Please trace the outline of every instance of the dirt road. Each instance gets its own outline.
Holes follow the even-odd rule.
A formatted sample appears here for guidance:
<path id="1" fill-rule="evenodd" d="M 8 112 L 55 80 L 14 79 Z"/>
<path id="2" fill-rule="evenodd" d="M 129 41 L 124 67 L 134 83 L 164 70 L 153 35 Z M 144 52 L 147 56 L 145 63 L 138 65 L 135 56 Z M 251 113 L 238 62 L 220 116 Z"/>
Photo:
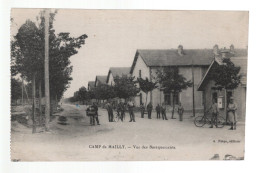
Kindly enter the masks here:
<path id="1" fill-rule="evenodd" d="M 227 153 L 237 157 L 244 157 L 244 125 L 240 123 L 237 131 L 232 131 L 226 130 L 230 127 L 208 129 L 208 126 L 202 128 L 194 127 L 193 120 L 189 115 L 185 115 L 182 123 L 178 119 L 163 121 L 162 119 L 156 120 L 154 112 L 151 119 L 147 119 L 147 114 L 144 119 L 140 118 L 140 114 L 136 112 L 136 122 L 129 122 L 129 115 L 127 112 L 125 122 L 108 122 L 108 118 L 106 110 L 100 108 L 99 112 L 100 126 L 90 126 L 89 119 L 85 114 L 86 107 L 81 105 L 79 106 L 66 104 L 63 105 L 64 111 L 60 114 L 68 118 L 67 125 L 62 125 L 57 123 L 57 118 L 50 123 L 51 132 L 46 132 L 32 134 L 30 129 L 16 122 L 12 122 L 11 151 L 11 159 L 17 159 L 21 161 L 75 161 L 120 160 L 207 160 L 215 154 L 219 154 L 221 161 Z"/>

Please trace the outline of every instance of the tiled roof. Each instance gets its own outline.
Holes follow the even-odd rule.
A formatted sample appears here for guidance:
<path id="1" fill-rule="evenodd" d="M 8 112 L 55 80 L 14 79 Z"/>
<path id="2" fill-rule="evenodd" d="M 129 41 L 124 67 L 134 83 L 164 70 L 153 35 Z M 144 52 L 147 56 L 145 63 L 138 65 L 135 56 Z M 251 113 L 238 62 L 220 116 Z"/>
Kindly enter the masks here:
<path id="1" fill-rule="evenodd" d="M 95 87 L 96 85 L 97 80 L 98 81 L 102 84 L 106 84 L 106 82 L 107 76 L 96 76 Z"/>
<path id="2" fill-rule="evenodd" d="M 130 67 L 111 67 L 110 70 L 113 76 L 113 77 L 125 75 L 129 74 L 130 70 Z"/>
<path id="3" fill-rule="evenodd" d="M 179 55 L 177 49 L 170 49 L 166 50 L 138 50 L 138 52 L 143 59 L 147 66 L 177 66 L 175 65 L 181 66 L 192 65 L 192 61 L 193 61 L 193 65 L 209 65 L 212 60 L 213 56 L 213 54 L 212 50 L 206 49 L 194 49 L 184 50 L 184 54 L 183 55 Z"/>
<path id="4" fill-rule="evenodd" d="M 214 57 L 213 50 L 211 49 L 184 49 L 183 51 L 183 55 L 179 54 L 177 49 L 150 49 L 148 50 L 144 49 L 140 49 L 142 50 L 137 50 L 134 61 L 131 68 L 130 72 L 131 74 L 133 70 L 138 57 L 140 55 L 143 60 L 148 67 L 163 66 L 192 66 L 190 65 L 199 66 L 209 66 L 212 61 Z M 247 52 L 245 49 L 236 49 L 234 54 L 238 57 L 242 56 L 246 56 Z"/>
<path id="5" fill-rule="evenodd" d="M 111 67 L 109 70 L 107 78 L 107 81 L 106 82 L 110 81 L 109 80 L 110 73 L 111 73 L 113 77 L 119 76 L 120 77 L 124 75 L 128 75 L 130 72 L 130 67 Z"/>
<path id="6" fill-rule="evenodd" d="M 91 89 L 95 87 L 95 81 L 89 81 L 88 84 L 88 89 Z"/>

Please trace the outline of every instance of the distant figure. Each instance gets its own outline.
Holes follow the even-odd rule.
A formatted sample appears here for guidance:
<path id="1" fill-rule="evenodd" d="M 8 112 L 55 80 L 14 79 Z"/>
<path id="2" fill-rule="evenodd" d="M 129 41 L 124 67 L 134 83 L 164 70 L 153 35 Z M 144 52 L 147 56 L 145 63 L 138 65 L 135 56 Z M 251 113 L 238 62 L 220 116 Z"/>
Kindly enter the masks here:
<path id="1" fill-rule="evenodd" d="M 157 119 L 160 119 L 161 106 L 158 104 L 156 107 Z"/>
<path id="2" fill-rule="evenodd" d="M 184 109 L 181 103 L 182 102 L 180 102 L 177 108 L 179 116 L 179 121 L 183 121 L 183 115 Z"/>
<path id="3" fill-rule="evenodd" d="M 125 108 L 124 104 L 120 99 L 120 103 L 117 105 L 117 109 L 118 117 L 119 115 L 122 122 L 123 122 L 124 117 L 125 113 Z"/>
<path id="4" fill-rule="evenodd" d="M 131 121 L 135 122 L 135 116 L 133 111 L 134 107 L 134 103 L 131 101 L 129 101 L 128 104 L 128 108 L 130 116 L 130 121 L 128 122 L 133 122 Z"/>
<path id="5" fill-rule="evenodd" d="M 161 108 L 162 118 L 164 120 L 168 120 L 166 114 L 166 105 L 167 104 L 163 103 Z"/>
<path id="6" fill-rule="evenodd" d="M 177 119 L 175 118 L 174 117 L 175 105 L 173 104 L 172 110 L 172 114 L 171 119 Z"/>
<path id="7" fill-rule="evenodd" d="M 153 107 L 153 106 L 151 102 L 150 101 L 148 105 L 147 105 L 148 119 L 151 119 L 151 115 Z"/>
<path id="8" fill-rule="evenodd" d="M 218 123 L 217 118 L 219 117 L 217 117 L 219 112 L 218 107 L 218 106 L 215 100 L 213 98 L 213 103 L 209 109 L 210 110 L 212 110 L 212 114 L 211 123 L 210 129 L 211 127 L 212 129 L 214 124 L 217 128 L 218 126 L 217 121 Z"/>
<path id="9" fill-rule="evenodd" d="M 108 102 L 106 105 L 106 107 L 108 114 L 108 118 L 109 122 L 113 122 L 113 109 L 112 105 Z"/>
<path id="10" fill-rule="evenodd" d="M 141 118 L 144 118 L 145 107 L 144 107 L 143 103 L 141 103 L 140 108 L 141 114 Z"/>
<path id="11" fill-rule="evenodd" d="M 236 109 L 237 111 L 237 105 L 238 104 L 234 103 L 234 99 L 232 96 L 230 99 L 230 103 L 229 103 L 227 108 L 228 118 L 231 123 L 231 128 L 228 130 L 236 130 L 237 116 Z"/>
<path id="12" fill-rule="evenodd" d="M 99 124 L 98 113 L 98 107 L 96 103 L 93 103 L 92 107 L 94 108 L 95 114 L 93 118 L 93 123 L 95 126 L 95 119 L 97 123 L 97 125 L 101 125 Z"/>
<path id="13" fill-rule="evenodd" d="M 125 118 L 125 110 L 126 112 L 125 104 L 121 101 L 120 101 L 121 115 L 121 120 L 123 121 Z"/>
<path id="14" fill-rule="evenodd" d="M 87 108 L 86 112 L 87 114 L 90 118 L 90 123 L 92 126 L 95 125 L 95 120 L 97 121 L 97 125 L 101 125 L 99 124 L 98 113 L 98 108 L 95 104 L 94 102 L 90 107 Z"/>

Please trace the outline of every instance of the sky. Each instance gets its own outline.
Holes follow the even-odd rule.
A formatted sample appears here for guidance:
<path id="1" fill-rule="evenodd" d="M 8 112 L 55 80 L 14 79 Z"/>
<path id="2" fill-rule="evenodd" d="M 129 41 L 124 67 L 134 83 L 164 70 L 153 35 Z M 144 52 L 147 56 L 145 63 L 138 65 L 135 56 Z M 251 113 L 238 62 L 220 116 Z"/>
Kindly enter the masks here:
<path id="1" fill-rule="evenodd" d="M 237 48 L 246 48 L 248 44 L 248 12 L 236 11 L 170 11 L 138 10 L 77 10 L 59 9 L 55 18 L 54 27 L 56 33 L 65 32 L 69 32 L 73 37 L 77 37 L 83 34 L 89 35 L 84 45 L 78 50 L 78 53 L 70 58 L 73 68 L 71 85 L 64 94 L 64 97 L 69 97 L 82 86 L 87 87 L 88 81 L 94 81 L 97 75 L 107 75 L 110 67 L 131 67 L 135 53 L 137 49 L 175 49 L 181 44 L 184 49 L 203 49 L 207 48 L 211 49 L 216 43 L 221 48 L 225 47 L 228 48 L 232 44 Z M 11 28 L 11 35 L 16 34 L 18 28 L 28 19 L 35 21 L 41 9 L 12 9 L 11 14 L 13 21 Z"/>

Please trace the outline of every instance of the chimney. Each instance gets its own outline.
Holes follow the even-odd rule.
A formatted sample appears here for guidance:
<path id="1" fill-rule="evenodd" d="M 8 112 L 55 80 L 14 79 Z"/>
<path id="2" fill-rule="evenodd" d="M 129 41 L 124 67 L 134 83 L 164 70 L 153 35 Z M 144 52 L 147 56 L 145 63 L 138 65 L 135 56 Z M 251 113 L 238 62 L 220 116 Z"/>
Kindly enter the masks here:
<path id="1" fill-rule="evenodd" d="M 230 53 L 233 54 L 235 53 L 234 49 L 234 45 L 232 43 L 230 46 Z"/>
<path id="2" fill-rule="evenodd" d="M 219 55 L 219 49 L 217 44 L 215 44 L 213 48 L 213 51 L 214 55 L 217 55 L 215 56 Z"/>
<path id="3" fill-rule="evenodd" d="M 183 47 L 184 46 L 180 45 L 178 47 L 178 54 L 181 56 L 185 55 L 183 53 Z"/>
<path id="4" fill-rule="evenodd" d="M 230 50 L 226 49 L 226 47 L 223 48 L 225 49 L 221 49 L 221 52 L 220 50 L 222 58 L 229 58 L 229 56 Z"/>

